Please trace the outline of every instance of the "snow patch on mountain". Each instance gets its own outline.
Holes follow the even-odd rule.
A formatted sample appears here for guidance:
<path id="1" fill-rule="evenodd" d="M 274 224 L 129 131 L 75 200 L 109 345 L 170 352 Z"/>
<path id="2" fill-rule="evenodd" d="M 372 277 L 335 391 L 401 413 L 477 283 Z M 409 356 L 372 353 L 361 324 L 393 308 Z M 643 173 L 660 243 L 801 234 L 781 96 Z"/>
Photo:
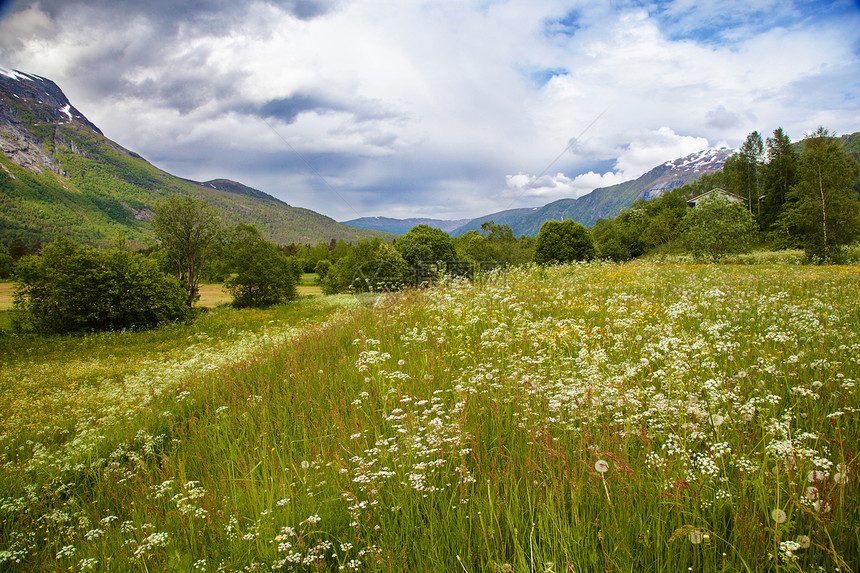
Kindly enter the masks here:
<path id="1" fill-rule="evenodd" d="M 26 102 L 35 116 L 36 122 L 46 124 L 67 124 L 77 120 L 101 135 L 101 131 L 73 106 L 59 87 L 52 81 L 34 74 L 30 74 L 5 68 L 0 68 L 0 99 L 11 98 L 21 101 Z M 0 122 L 9 125 L 14 125 L 20 123 L 21 119 L 18 115 L 14 105 L 0 108 Z"/>
<path id="2" fill-rule="evenodd" d="M 709 173 L 721 170 L 724 162 L 737 151 L 730 148 L 723 147 L 706 149 L 672 161 L 667 161 L 657 168 L 666 170 L 663 174 L 642 192 L 640 197 L 644 199 L 653 199 L 659 197 L 666 192 L 679 187 L 705 173 Z"/>
<path id="3" fill-rule="evenodd" d="M 14 80 L 19 81 L 33 81 L 37 79 L 37 77 L 21 72 L 0 67 L 0 74 Z"/>

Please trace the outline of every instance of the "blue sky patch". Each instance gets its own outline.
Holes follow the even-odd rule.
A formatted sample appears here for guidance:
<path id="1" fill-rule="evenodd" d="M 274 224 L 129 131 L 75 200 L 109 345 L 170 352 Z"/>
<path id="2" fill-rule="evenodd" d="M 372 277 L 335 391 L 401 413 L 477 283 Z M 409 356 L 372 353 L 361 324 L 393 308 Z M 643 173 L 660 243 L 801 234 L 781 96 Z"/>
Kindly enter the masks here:
<path id="1" fill-rule="evenodd" d="M 532 85 L 537 88 L 541 88 L 549 82 L 553 78 L 557 76 L 567 75 L 570 72 L 564 68 L 556 67 L 558 68 L 549 68 L 531 69 L 524 71 L 524 73 Z"/>
<path id="2" fill-rule="evenodd" d="M 573 37 L 582 27 L 580 20 L 581 16 L 578 11 L 574 10 L 569 12 L 561 18 L 547 20 L 544 24 L 544 33 L 549 37 L 563 36 L 564 37 Z"/>

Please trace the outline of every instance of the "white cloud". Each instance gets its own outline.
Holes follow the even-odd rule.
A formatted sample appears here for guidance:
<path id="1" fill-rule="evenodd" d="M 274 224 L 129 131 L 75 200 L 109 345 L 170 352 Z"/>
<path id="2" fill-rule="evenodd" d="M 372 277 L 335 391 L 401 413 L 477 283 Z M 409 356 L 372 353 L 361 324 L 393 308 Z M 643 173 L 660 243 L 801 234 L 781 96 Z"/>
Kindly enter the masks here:
<path id="1" fill-rule="evenodd" d="M 48 15 L 40 9 L 37 3 L 22 11 L 13 13 L 0 22 L 0 49 L 7 50 L 14 50 L 19 49 L 25 43 L 33 38 L 41 36 L 48 36 L 54 33 L 55 28 L 54 24 Z"/>
<path id="2" fill-rule="evenodd" d="M 616 172 L 609 172 L 600 174 L 590 171 L 570 178 L 562 173 L 538 177 L 521 173 L 514 175 L 506 175 L 506 182 L 509 194 L 513 197 L 537 197 L 550 201 L 562 198 L 577 198 L 587 194 L 597 188 L 614 185 L 628 180 L 621 174 Z"/>
<path id="3" fill-rule="evenodd" d="M 670 128 L 664 126 L 655 131 L 646 132 L 641 134 L 621 153 L 616 163 L 616 169 L 627 179 L 633 179 L 643 174 L 652 168 L 666 161 L 676 159 L 708 148 L 709 144 L 707 139 L 699 137 L 678 135 Z"/>
<path id="4" fill-rule="evenodd" d="M 184 176 L 234 178 L 273 193 L 282 193 L 287 201 L 338 217 L 355 215 L 327 191 L 320 193 L 316 176 L 295 160 L 243 167 L 239 159 L 293 154 L 258 116 L 268 102 L 301 96 L 308 105 L 293 117 L 267 120 L 359 209 L 381 209 L 365 215 L 403 214 L 413 205 L 423 215 L 479 216 L 505 207 L 513 197 L 517 206 L 530 206 L 561 197 L 571 197 L 635 177 L 661 163 L 708 147 L 708 141 L 738 146 L 752 129 L 765 133 L 782 125 L 795 140 L 822 121 L 840 134 L 860 129 L 858 57 L 851 49 L 860 39 L 857 15 L 823 21 L 786 2 L 729 0 L 717 8 L 686 0 L 633 9 L 578 0 L 441 1 L 387 2 L 360 0 L 338 3 L 317 17 L 300 19 L 288 8 L 261 0 L 237 7 L 223 17 L 172 19 L 173 15 L 105 3 L 98 8 L 67 0 L 51 15 L 34 3 L 0 23 L 0 64 L 54 78 L 81 111 L 119 143 Z M 560 23 L 571 11 L 576 24 L 566 29 Z M 556 175 L 533 176 L 543 169 Z"/>
<path id="5" fill-rule="evenodd" d="M 617 157 L 613 170 L 601 174 L 589 171 L 571 178 L 560 172 L 553 176 L 546 175 L 539 177 L 522 173 L 506 176 L 506 182 L 509 192 L 516 197 L 539 197 L 553 200 L 561 198 L 578 198 L 598 188 L 610 186 L 634 179 L 666 161 L 673 160 L 709 148 L 708 141 L 703 138 L 679 135 L 667 127 L 662 127 L 657 130 L 642 132 L 625 148 L 616 150 Z"/>

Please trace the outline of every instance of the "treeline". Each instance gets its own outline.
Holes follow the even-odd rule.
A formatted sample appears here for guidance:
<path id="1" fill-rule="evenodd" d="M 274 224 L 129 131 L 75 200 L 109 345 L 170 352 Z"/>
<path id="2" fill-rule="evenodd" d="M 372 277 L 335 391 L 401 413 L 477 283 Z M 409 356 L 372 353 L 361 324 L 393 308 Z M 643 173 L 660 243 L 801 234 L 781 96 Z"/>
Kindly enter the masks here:
<path id="1" fill-rule="evenodd" d="M 848 246 L 860 237 L 860 172 L 856 158 L 844 149 L 839 140 L 822 127 L 795 145 L 779 127 L 765 141 L 757 131 L 750 134 L 739 151 L 727 160 L 722 171 L 704 175 L 695 181 L 652 200 L 639 200 L 614 218 L 600 220 L 591 228 L 600 256 L 617 261 L 629 260 L 655 250 L 666 252 L 690 252 L 703 258 L 716 258 L 733 252 L 742 252 L 754 245 L 775 249 L 804 249 L 809 260 L 835 262 L 842 260 Z M 748 222 L 735 213 L 729 222 L 720 215 L 704 216 L 690 207 L 687 201 L 719 187 L 747 214 Z M 725 249 L 715 249 L 716 257 L 711 254 L 715 243 L 724 243 Z M 737 210 L 725 206 L 723 215 Z"/>
<path id="2" fill-rule="evenodd" d="M 132 253 L 121 234 L 112 249 L 104 250 L 80 245 L 67 238 L 59 238 L 46 246 L 28 247 L 22 240 L 14 241 L 7 250 L 0 248 L 0 279 L 15 278 L 15 304 L 18 327 L 48 333 L 144 328 L 195 317 L 200 282 L 223 282 L 237 308 L 266 306 L 293 300 L 297 295 L 296 285 L 304 272 L 315 272 L 325 293 L 393 290 L 435 278 L 440 273 L 467 274 L 497 266 L 525 263 L 532 259 L 535 240 L 527 237 L 515 238 L 509 226 L 485 222 L 480 232 L 474 231 L 454 240 L 441 230 L 421 225 L 392 241 L 364 239 L 355 244 L 340 240 L 314 245 L 279 245 L 264 239 L 258 229 L 251 225 L 225 226 L 215 208 L 204 202 L 188 197 L 170 196 L 154 209 L 153 229 L 159 245 Z"/>
<path id="3" fill-rule="evenodd" d="M 36 252 L 18 242 L 8 251 L 0 254 L 0 276 L 12 275 L 16 283 L 14 292 L 15 320 L 20 329 L 46 333 L 60 333 L 117 329 L 145 329 L 171 322 L 193 319 L 198 310 L 192 306 L 199 297 L 199 283 L 206 267 L 214 265 L 226 274 L 225 286 L 233 298 L 233 305 L 240 308 L 276 304 L 296 298 L 296 285 L 302 273 L 298 260 L 263 238 L 255 227 L 249 225 L 223 226 L 216 210 L 207 204 L 189 197 L 171 196 L 156 207 L 153 225 L 159 247 L 141 252 L 131 252 L 121 235 L 112 249 L 102 250 L 78 244 L 63 236 Z"/>
<path id="4" fill-rule="evenodd" d="M 533 259 L 535 239 L 531 237 L 516 238 L 508 225 L 498 225 L 491 221 L 482 224 L 480 231 L 471 231 L 453 239 L 445 232 L 427 225 L 417 225 L 406 234 L 391 241 L 385 241 L 379 238 L 363 239 L 356 243 L 333 239 L 329 242 L 320 242 L 314 246 L 307 244 L 300 245 L 292 244 L 280 247 L 283 252 L 295 258 L 305 273 L 317 273 L 324 289 L 331 293 L 348 290 L 353 274 L 362 265 L 376 260 L 400 267 L 405 264 L 405 276 L 413 272 L 412 267 L 422 262 L 466 263 L 460 268 L 469 268 L 469 263 L 487 268 L 492 266 L 525 264 Z M 211 279 L 223 277 L 215 264 L 212 268 Z"/>

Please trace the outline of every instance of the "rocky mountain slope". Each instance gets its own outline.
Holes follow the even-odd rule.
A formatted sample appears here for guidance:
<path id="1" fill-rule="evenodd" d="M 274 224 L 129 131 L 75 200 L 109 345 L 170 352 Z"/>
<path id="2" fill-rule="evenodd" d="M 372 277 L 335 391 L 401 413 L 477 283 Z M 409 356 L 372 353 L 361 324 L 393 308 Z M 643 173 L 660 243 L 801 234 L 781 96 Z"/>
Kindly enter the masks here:
<path id="1" fill-rule="evenodd" d="M 478 230 L 483 222 L 492 220 L 499 224 L 504 223 L 511 227 L 515 235 L 536 235 L 544 221 L 572 219 L 590 228 L 599 218 L 611 218 L 640 198 L 654 198 L 694 180 L 703 174 L 721 170 L 724 162 L 735 150 L 723 148 L 706 150 L 672 161 L 668 161 L 656 167 L 634 180 L 603 188 L 599 188 L 586 195 L 576 199 L 561 199 L 539 208 L 505 211 L 478 218 L 453 231 L 451 235 L 458 236 L 470 230 Z"/>
<path id="2" fill-rule="evenodd" d="M 121 232 L 133 247 L 153 244 L 151 225 L 152 207 L 170 194 L 190 195 L 207 201 L 221 211 L 226 224 L 248 223 L 256 225 L 266 238 L 281 244 L 327 242 L 333 238 L 354 242 L 364 237 L 390 235 L 343 225 L 319 213 L 291 206 L 261 191 L 224 179 L 196 182 L 175 177 L 153 166 L 137 154 L 106 138 L 101 131 L 71 104 L 58 86 L 49 79 L 17 71 L 0 69 L 0 229 L 0 245 L 8 245 L 18 237 L 28 244 L 51 242 L 58 234 L 68 236 L 79 242 L 100 246 L 109 245 Z"/>

